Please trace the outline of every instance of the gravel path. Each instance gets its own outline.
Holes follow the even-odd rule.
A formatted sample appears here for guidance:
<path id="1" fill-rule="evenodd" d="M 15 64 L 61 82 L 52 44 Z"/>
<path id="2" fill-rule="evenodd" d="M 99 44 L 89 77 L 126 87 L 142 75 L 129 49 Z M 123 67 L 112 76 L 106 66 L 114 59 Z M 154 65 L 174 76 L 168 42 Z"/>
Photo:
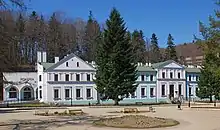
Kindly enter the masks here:
<path id="1" fill-rule="evenodd" d="M 77 109 L 83 109 L 84 113 L 85 112 L 90 114 L 88 116 L 80 117 L 74 117 L 74 121 L 69 117 L 51 117 L 39 116 L 35 116 L 33 110 L 17 111 L 7 111 L 4 113 L 0 113 L 1 118 L 0 119 L 0 130 L 10 130 L 16 126 L 12 124 L 14 124 L 23 122 L 23 125 L 21 125 L 21 130 L 59 130 L 120 130 L 122 129 L 104 127 L 98 128 L 90 125 L 92 121 L 98 119 L 98 117 L 108 116 L 110 115 L 114 116 L 117 114 L 107 113 L 113 111 L 119 111 L 124 108 L 97 108 L 79 107 L 75 108 Z M 220 130 L 220 110 L 188 109 L 190 108 L 185 107 L 181 110 L 177 110 L 176 106 L 168 106 L 166 107 L 156 107 L 156 113 L 141 113 L 141 115 L 155 116 L 160 117 L 167 118 L 171 118 L 179 121 L 180 125 L 172 127 L 157 129 L 152 130 Z M 140 110 L 148 110 L 148 107 L 136 107 Z M 4 126 L 7 122 L 10 125 Z M 60 109 L 56 111 L 65 111 Z M 25 124 L 29 122 L 33 124 Z M 57 110 L 52 110 L 55 111 Z M 136 129 L 131 129 L 134 130 Z"/>

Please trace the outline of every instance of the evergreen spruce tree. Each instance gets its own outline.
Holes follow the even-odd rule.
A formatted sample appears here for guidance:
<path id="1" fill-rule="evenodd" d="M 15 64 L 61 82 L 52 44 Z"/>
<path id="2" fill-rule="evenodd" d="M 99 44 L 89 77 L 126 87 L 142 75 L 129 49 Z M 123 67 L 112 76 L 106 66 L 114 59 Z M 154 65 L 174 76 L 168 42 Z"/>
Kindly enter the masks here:
<path id="1" fill-rule="evenodd" d="M 175 45 L 173 41 L 174 40 L 171 34 L 169 34 L 168 37 L 167 46 L 166 51 L 166 55 L 165 59 L 168 60 L 172 60 L 177 61 L 178 59 L 176 54 Z"/>
<path id="2" fill-rule="evenodd" d="M 137 78 L 137 75 L 136 64 L 134 64 L 135 58 L 132 52 L 132 45 L 129 41 L 126 31 L 125 23 L 119 12 L 114 8 L 112 10 L 109 18 L 106 22 L 107 28 L 104 30 L 103 37 L 101 35 L 100 39 L 102 39 L 98 44 L 97 54 L 97 58 L 96 62 L 97 66 L 96 80 L 95 80 L 97 87 L 97 91 L 102 95 L 102 99 L 110 99 L 114 100 L 116 106 L 119 104 L 119 101 L 123 100 L 124 97 L 129 96 L 129 94 L 134 92 L 136 90 L 137 86 L 136 82 Z"/>
<path id="3" fill-rule="evenodd" d="M 140 62 L 144 63 L 146 62 L 145 57 L 146 48 L 143 34 L 142 30 L 138 31 L 139 30 L 135 30 L 132 34 L 132 38 L 131 40 L 133 48 L 133 52 L 136 56 L 136 62 Z"/>
<path id="4" fill-rule="evenodd" d="M 153 33 L 151 39 L 150 47 L 151 63 L 156 63 L 161 61 L 161 56 L 159 47 L 158 42 L 158 40 L 155 33 Z"/>
<path id="5" fill-rule="evenodd" d="M 220 56 L 219 58 L 220 50 L 220 46 L 219 42 L 220 38 L 220 29 L 219 31 L 220 24 L 219 17 L 220 15 L 219 10 L 216 10 L 216 18 L 215 18 L 211 16 L 209 17 L 210 25 L 211 26 L 207 27 L 201 22 L 199 28 L 203 39 L 200 39 L 196 38 L 196 43 L 200 45 L 203 50 L 203 53 L 205 58 L 203 62 L 203 68 L 201 69 L 200 80 L 198 86 L 199 90 L 198 92 L 198 96 L 201 98 L 209 97 L 210 98 L 210 102 L 212 102 L 212 96 L 215 96 L 215 100 L 217 98 L 219 98 L 220 88 Z M 217 5 L 220 6 L 219 1 L 220 0 L 218 0 Z"/>

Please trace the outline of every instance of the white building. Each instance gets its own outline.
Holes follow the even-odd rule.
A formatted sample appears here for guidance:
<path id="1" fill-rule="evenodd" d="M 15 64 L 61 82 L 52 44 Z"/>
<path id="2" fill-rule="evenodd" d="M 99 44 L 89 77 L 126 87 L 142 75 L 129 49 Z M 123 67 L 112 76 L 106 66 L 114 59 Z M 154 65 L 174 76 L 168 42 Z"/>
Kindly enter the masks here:
<path id="1" fill-rule="evenodd" d="M 168 99 L 178 98 L 179 96 L 186 97 L 185 89 L 186 87 L 186 78 L 185 67 L 172 60 L 168 60 L 168 61 L 152 64 L 152 65 L 157 72 L 157 93 L 158 99 L 163 98 L 170 98 Z"/>
<path id="2" fill-rule="evenodd" d="M 93 80 L 95 77 L 95 70 L 94 66 L 95 64 L 93 61 L 91 64 L 83 60 L 74 54 L 70 54 L 61 59 L 60 61 L 58 57 L 54 57 L 55 61 L 54 63 L 48 63 L 46 58 L 47 56 L 46 52 L 37 52 L 37 59 L 38 61 L 36 66 L 37 72 L 24 72 L 4 73 L 5 81 L 9 81 L 4 86 L 4 100 L 27 100 L 36 99 L 46 103 L 53 103 L 55 102 L 70 105 L 70 104 L 77 105 L 86 105 L 90 103 L 94 104 L 98 102 L 98 95 L 96 90 L 96 86 Z M 139 63 L 137 68 L 139 77 L 138 76 L 137 83 L 139 84 L 136 91 L 128 97 L 119 103 L 131 104 L 139 102 L 146 103 L 164 102 L 168 102 L 172 99 L 181 96 L 185 99 L 189 90 L 186 84 L 190 84 L 194 83 L 196 84 L 198 80 L 191 82 L 191 80 L 187 81 L 185 77 L 189 77 L 192 75 L 199 76 L 199 71 L 195 75 L 192 71 L 186 73 L 187 68 L 171 60 L 167 61 L 153 64 L 146 64 L 146 65 Z M 105 101 L 101 101 L 101 103 L 113 103 L 113 100 L 107 100 Z M 195 94 L 194 90 L 193 92 L 194 96 Z"/>
<path id="3" fill-rule="evenodd" d="M 36 99 L 38 94 L 37 85 L 37 72 L 5 72 L 3 73 L 4 77 L 4 81 L 6 82 L 4 85 L 4 101 L 25 100 L 32 100 Z"/>
<path id="4" fill-rule="evenodd" d="M 97 93 L 95 89 L 96 87 L 95 83 L 93 81 L 95 70 L 92 65 L 84 61 L 80 58 L 72 53 L 66 56 L 61 60 L 59 61 L 59 57 L 55 57 L 55 63 L 47 63 L 46 60 L 46 53 L 44 53 L 38 52 L 37 75 L 37 84 L 39 93 L 38 94 L 38 98 L 40 101 L 49 103 L 50 102 L 61 102 L 65 104 L 71 104 L 71 103 L 75 105 L 81 104 L 96 103 L 97 101 Z"/>

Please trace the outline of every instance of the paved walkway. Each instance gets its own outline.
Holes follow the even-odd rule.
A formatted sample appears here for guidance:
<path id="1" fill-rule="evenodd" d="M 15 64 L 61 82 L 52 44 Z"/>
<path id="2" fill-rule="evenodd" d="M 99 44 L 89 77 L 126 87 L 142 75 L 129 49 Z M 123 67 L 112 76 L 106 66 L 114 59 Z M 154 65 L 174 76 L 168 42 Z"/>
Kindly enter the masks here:
<path id="1" fill-rule="evenodd" d="M 124 109 L 122 108 L 96 108 L 80 107 L 84 110 L 83 111 L 90 114 L 89 116 L 86 116 L 80 119 L 76 118 L 74 119 L 67 117 L 60 118 L 56 118 L 37 116 L 33 115 L 34 111 L 27 111 L 10 113 L 9 111 L 5 113 L 0 113 L 1 119 L 0 117 L 0 122 L 25 122 L 23 123 L 30 121 L 34 124 L 30 125 L 23 125 L 21 130 L 57 130 L 122 130 L 120 129 L 104 127 L 99 128 L 91 126 L 90 124 L 93 120 L 97 119 L 95 117 L 114 115 L 106 112 L 114 111 L 118 111 Z M 167 107 L 156 107 L 156 113 L 143 113 L 143 115 L 163 117 L 168 118 L 172 118 L 177 120 L 181 123 L 178 126 L 159 129 L 152 129 L 155 130 L 220 130 L 220 110 L 207 110 L 199 109 L 201 110 L 194 109 L 190 109 L 186 107 L 183 108 L 183 110 L 177 110 L 176 106 L 171 106 Z M 0 126 L 0 130 L 10 130 L 15 126 L 13 125 L 9 126 Z M 139 110 L 148 110 L 148 107 L 138 107 Z M 79 120 L 73 122 L 72 120 Z M 56 111 L 61 111 L 60 109 Z"/>

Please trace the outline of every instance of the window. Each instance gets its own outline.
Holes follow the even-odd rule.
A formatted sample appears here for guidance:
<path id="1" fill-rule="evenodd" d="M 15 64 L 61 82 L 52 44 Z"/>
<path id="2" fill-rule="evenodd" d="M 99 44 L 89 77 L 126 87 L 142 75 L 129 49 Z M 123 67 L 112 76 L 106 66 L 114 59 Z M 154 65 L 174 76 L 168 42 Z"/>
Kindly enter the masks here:
<path id="1" fill-rule="evenodd" d="M 191 96 L 192 95 L 191 91 L 191 87 L 189 87 L 189 95 Z"/>
<path id="2" fill-rule="evenodd" d="M 165 72 L 162 72 L 162 78 L 165 78 Z"/>
<path id="3" fill-rule="evenodd" d="M 198 75 L 197 77 L 196 75 L 196 81 L 200 80 L 199 79 Z"/>
<path id="4" fill-rule="evenodd" d="M 191 81 L 191 75 L 189 75 L 189 81 Z"/>
<path id="5" fill-rule="evenodd" d="M 68 62 L 66 62 L 66 67 L 70 67 L 68 65 Z"/>
<path id="6" fill-rule="evenodd" d="M 172 80 L 173 76 L 173 73 L 171 71 L 170 73 L 170 77 Z"/>
<path id="7" fill-rule="evenodd" d="M 54 74 L 54 81 L 58 81 L 58 74 Z"/>
<path id="8" fill-rule="evenodd" d="M 182 78 L 181 77 L 181 75 L 179 71 L 178 73 L 178 79 Z"/>
<path id="9" fill-rule="evenodd" d="M 54 97 L 55 101 L 57 99 L 59 99 L 59 89 L 54 89 Z"/>
<path id="10" fill-rule="evenodd" d="M 77 62 L 77 67 L 79 67 L 79 62 Z"/>
<path id="11" fill-rule="evenodd" d="M 70 89 L 65 89 L 65 98 L 68 98 L 66 99 L 70 98 Z"/>
<path id="12" fill-rule="evenodd" d="M 144 75 L 141 75 L 141 81 L 144 81 Z"/>
<path id="13" fill-rule="evenodd" d="M 42 90 L 39 91 L 40 96 L 40 100 L 42 97 Z"/>
<path id="14" fill-rule="evenodd" d="M 178 91 L 180 97 L 182 94 L 182 85 L 180 83 L 178 86 Z"/>
<path id="15" fill-rule="evenodd" d="M 90 81 L 90 74 L 87 74 L 87 81 Z"/>
<path id="16" fill-rule="evenodd" d="M 154 97 L 154 88 L 150 88 L 150 96 L 153 97 Z"/>
<path id="17" fill-rule="evenodd" d="M 17 89 L 13 87 L 12 86 L 9 90 L 9 98 L 17 98 Z"/>
<path id="18" fill-rule="evenodd" d="M 76 74 L 76 81 L 80 81 L 80 74 Z"/>
<path id="19" fill-rule="evenodd" d="M 69 74 L 66 74 L 65 76 L 65 80 L 68 81 L 69 81 Z"/>
<path id="20" fill-rule="evenodd" d="M 153 81 L 153 75 L 150 75 L 150 81 Z"/>
<path id="21" fill-rule="evenodd" d="M 76 98 L 79 99 L 81 98 L 81 89 L 76 89 Z"/>
<path id="22" fill-rule="evenodd" d="M 145 97 L 146 96 L 145 93 L 145 88 L 141 88 L 141 97 Z"/>
<path id="23" fill-rule="evenodd" d="M 162 85 L 161 90 L 161 95 L 164 96 L 165 96 L 165 85 Z"/>
<path id="24" fill-rule="evenodd" d="M 91 98 L 91 88 L 87 88 L 86 91 L 86 96 L 87 98 Z"/>
<path id="25" fill-rule="evenodd" d="M 42 81 L 42 77 L 43 76 L 39 75 L 39 81 Z"/>

